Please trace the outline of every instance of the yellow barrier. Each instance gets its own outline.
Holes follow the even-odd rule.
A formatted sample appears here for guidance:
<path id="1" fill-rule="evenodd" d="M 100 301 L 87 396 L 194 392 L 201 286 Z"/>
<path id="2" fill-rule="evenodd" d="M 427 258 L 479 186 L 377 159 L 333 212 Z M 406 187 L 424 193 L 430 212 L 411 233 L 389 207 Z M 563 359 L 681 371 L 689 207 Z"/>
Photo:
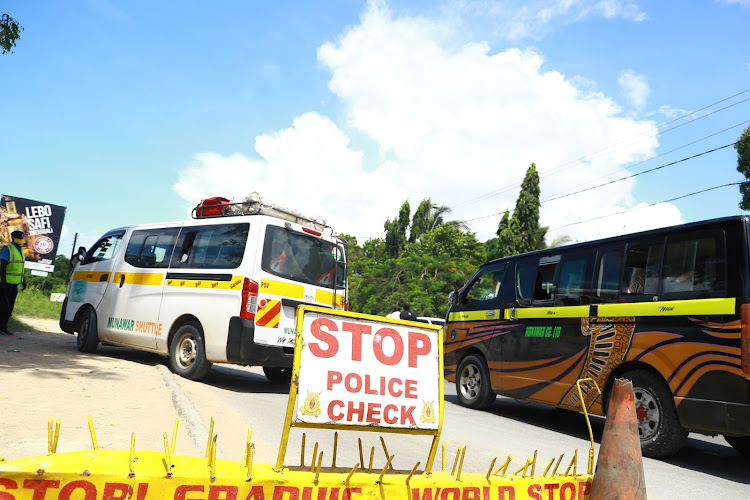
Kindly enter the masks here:
<path id="1" fill-rule="evenodd" d="M 554 475 L 550 476 L 527 474 L 534 463 L 529 460 L 515 475 L 498 476 L 491 470 L 486 474 L 439 471 L 428 474 L 389 470 L 390 461 L 380 470 L 361 472 L 358 464 L 351 470 L 340 468 L 322 468 L 319 462 L 312 471 L 305 467 L 291 467 L 276 471 L 269 464 L 256 464 L 190 457 L 175 457 L 165 460 L 165 455 L 155 451 L 140 451 L 129 461 L 129 451 L 100 450 L 56 454 L 0 463 L 0 500 L 86 500 L 165 499 L 188 500 L 312 500 L 383 499 L 436 500 L 490 500 L 550 499 L 581 500 L 588 498 L 593 477 L 589 474 Z"/>

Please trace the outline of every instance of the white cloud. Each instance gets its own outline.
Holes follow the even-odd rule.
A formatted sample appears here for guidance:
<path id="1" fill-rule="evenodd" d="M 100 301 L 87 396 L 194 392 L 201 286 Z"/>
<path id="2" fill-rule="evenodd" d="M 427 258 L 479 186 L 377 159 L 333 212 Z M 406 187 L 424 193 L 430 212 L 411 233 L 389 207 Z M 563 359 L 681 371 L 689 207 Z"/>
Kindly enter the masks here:
<path id="1" fill-rule="evenodd" d="M 318 50 L 319 61 L 332 72 L 329 87 L 344 111 L 341 124 L 311 112 L 295 118 L 291 127 L 278 133 L 258 137 L 255 144 L 256 159 L 240 154 L 224 156 L 213 153 L 197 153 L 192 164 L 184 169 L 174 190 L 191 202 L 211 195 L 259 193 L 312 214 L 324 214 L 336 232 L 352 234 L 362 239 L 382 236 L 384 219 L 395 216 L 401 203 L 408 198 L 413 208 L 424 198 L 456 208 L 452 217 L 464 220 L 478 219 L 470 223 L 481 241 L 493 235 L 500 217 L 478 218 L 514 208 L 520 182 L 528 166 L 534 161 L 542 175 L 542 199 L 597 183 L 600 176 L 621 170 L 625 164 L 653 156 L 658 141 L 647 133 L 655 123 L 626 118 L 612 99 L 587 87 L 581 90 L 557 71 L 542 71 L 543 57 L 535 51 L 512 49 L 493 54 L 486 42 L 449 46 L 447 26 L 424 18 L 394 17 L 382 3 L 370 3 L 359 24 Z M 609 187 L 543 204 L 540 221 L 551 228 L 634 207 L 634 178 Z M 616 223 L 608 219 L 561 229 L 555 236 L 566 234 L 582 241 L 622 231 L 617 227 L 642 228 L 682 222 L 678 211 L 671 205 L 659 205 L 632 213 Z M 346 135 L 366 135 L 380 150 L 369 154 L 366 163 L 376 168 L 363 169 L 364 153 L 353 150 Z M 597 154 L 580 163 L 568 161 L 639 136 L 644 139 L 627 147 Z M 503 192 L 478 203 L 463 203 L 492 191 Z"/>
<path id="2" fill-rule="evenodd" d="M 627 0 L 528 0 L 524 2 L 509 0 L 448 0 L 443 7 L 448 16 L 458 16 L 468 27 L 478 20 L 483 23 L 489 21 L 496 27 L 493 34 L 513 40 L 538 39 L 557 27 L 568 25 L 592 18 L 614 19 L 619 18 L 637 22 L 644 21 L 647 17 L 636 2 Z"/>
<path id="3" fill-rule="evenodd" d="M 632 70 L 624 70 L 618 78 L 618 83 L 629 104 L 633 107 L 635 111 L 640 111 L 645 107 L 650 91 L 649 85 L 645 76 L 636 73 Z"/>
<path id="4" fill-rule="evenodd" d="M 733 5 L 739 5 L 743 7 L 750 8 L 750 0 L 715 0 L 719 3 L 721 3 Z"/>

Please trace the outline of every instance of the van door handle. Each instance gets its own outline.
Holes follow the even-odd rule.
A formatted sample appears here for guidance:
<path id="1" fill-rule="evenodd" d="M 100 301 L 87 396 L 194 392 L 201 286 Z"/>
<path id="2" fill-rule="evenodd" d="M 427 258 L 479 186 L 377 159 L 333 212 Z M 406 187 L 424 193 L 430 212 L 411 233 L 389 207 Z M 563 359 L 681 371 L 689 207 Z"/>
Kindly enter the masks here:
<path id="1" fill-rule="evenodd" d="M 108 279 L 108 274 L 101 274 L 99 280 L 101 282 L 106 282 Z"/>
<path id="2" fill-rule="evenodd" d="M 124 284 L 125 280 L 125 275 L 123 274 L 121 274 L 120 278 L 120 282 L 119 287 L 122 288 Z"/>
<path id="3" fill-rule="evenodd" d="M 495 314 L 495 310 L 488 310 L 490 311 L 486 311 L 486 315 L 489 316 L 491 316 Z"/>

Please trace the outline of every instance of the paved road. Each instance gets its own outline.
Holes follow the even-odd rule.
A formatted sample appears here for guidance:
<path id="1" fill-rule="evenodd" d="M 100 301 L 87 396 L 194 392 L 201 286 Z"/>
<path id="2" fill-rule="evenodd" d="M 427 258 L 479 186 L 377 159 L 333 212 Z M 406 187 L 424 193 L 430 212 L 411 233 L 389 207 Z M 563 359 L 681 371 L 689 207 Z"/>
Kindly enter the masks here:
<path id="1" fill-rule="evenodd" d="M 585 470 L 589 447 L 588 432 L 583 415 L 507 398 L 498 397 L 489 411 L 478 411 L 461 407 L 458 403 L 453 384 L 446 384 L 445 414 L 442 441 L 446 442 L 448 468 L 452 467 L 458 445 L 468 447 L 463 470 L 475 472 L 486 472 L 493 458 L 497 457 L 500 464 L 509 454 L 513 456 L 511 467 L 519 468 L 538 449 L 538 467 L 545 468 L 551 459 L 565 453 L 564 463 L 568 464 L 577 448 L 579 470 Z M 668 459 L 643 459 L 649 499 L 656 500 L 700 498 L 722 498 L 741 499 L 750 498 L 750 461 L 737 453 L 720 437 L 714 438 L 691 434 L 686 446 L 678 456 Z M 288 398 L 284 388 L 269 384 L 259 370 L 216 365 L 202 386 L 240 414 L 246 423 L 253 426 L 254 440 L 262 442 L 259 460 L 275 462 Z M 389 453 L 396 456 L 394 463 L 397 468 L 409 470 L 419 460 L 424 464 L 430 439 L 422 437 L 387 435 L 386 442 Z M 342 432 L 339 437 L 338 465 L 355 464 L 359 459 L 357 438 L 363 438 L 366 463 L 371 447 L 375 447 L 375 463 L 382 467 L 384 456 L 377 434 Z M 329 461 L 332 447 L 332 432 L 306 430 L 306 463 L 310 462 L 311 448 L 317 440 Z M 293 429 L 285 463 L 296 464 L 300 461 L 301 430 Z M 597 451 L 604 425 L 603 418 L 593 417 L 592 425 Z M 439 458 L 436 467 L 441 467 Z"/>
<path id="2" fill-rule="evenodd" d="M 89 439 L 84 416 L 93 413 L 95 421 L 107 420 L 110 424 L 100 431 L 111 446 L 127 447 L 129 432 L 136 429 L 143 434 L 145 422 L 154 420 L 154 434 L 169 431 L 175 414 L 180 416 L 182 437 L 177 446 L 185 454 L 202 453 L 211 417 L 215 417 L 221 458 L 241 460 L 249 425 L 256 445 L 256 460 L 275 464 L 288 397 L 286 387 L 269 384 L 259 369 L 216 365 L 204 381 L 194 382 L 172 376 L 164 367 L 165 359 L 159 356 L 121 348 L 104 347 L 95 355 L 82 355 L 75 350 L 75 337 L 67 335 L 42 336 L 26 333 L 2 340 L 0 375 L 5 379 L 22 376 L 18 363 L 23 358 L 29 389 L 0 391 L 0 401 L 5 409 L 11 407 L 18 423 L 41 418 L 33 427 L 43 429 L 47 415 L 61 416 L 64 422 L 76 422 L 75 429 L 65 430 L 64 439 L 79 449 Z M 538 468 L 544 469 L 551 459 L 565 453 L 564 464 L 568 463 L 577 448 L 579 470 L 585 469 L 589 445 L 587 428 L 582 415 L 500 397 L 488 411 L 476 411 L 458 406 L 453 385 L 446 384 L 445 418 L 442 439 L 447 445 L 447 467 L 451 469 L 458 445 L 468 447 L 463 470 L 485 473 L 493 457 L 500 463 L 512 454 L 511 469 L 518 469 L 538 449 Z M 750 460 L 741 457 L 721 439 L 693 435 L 678 457 L 664 460 L 644 459 L 647 489 L 651 500 L 699 498 L 750 499 Z M 357 438 L 362 438 L 366 463 L 374 446 L 374 468 L 382 467 L 385 460 L 378 434 L 343 432 L 339 435 L 338 466 L 350 466 L 359 461 Z M 430 438 L 415 436 L 385 435 L 388 453 L 395 455 L 394 467 L 410 470 L 418 460 L 424 465 Z M 19 458 L 24 450 L 32 449 L 43 454 L 44 435 L 39 435 L 36 443 L 10 437 L 6 431 L 0 445 L 7 458 Z M 308 464 L 316 441 L 324 453 L 324 463 L 330 464 L 333 437 L 331 432 L 307 430 L 305 459 Z M 38 405 L 18 404 L 19 394 L 35 395 L 52 382 L 56 384 L 52 398 L 36 398 L 45 404 L 40 417 Z M 301 430 L 293 429 L 285 463 L 298 464 L 300 460 Z M 91 402 L 112 394 L 114 389 L 120 393 L 121 406 L 109 410 Z M 144 396 L 147 387 L 150 404 L 138 404 L 137 397 L 123 398 L 125 391 L 133 389 Z M 592 426 L 597 446 L 603 429 L 603 420 L 594 416 Z M 63 400 L 80 415 L 74 418 L 59 411 Z M 160 442 L 157 437 L 138 441 L 150 443 L 146 449 L 157 449 Z M 115 389 L 114 384 L 136 380 L 138 384 Z M 20 428 L 15 436 L 29 435 Z M 184 437 L 186 427 L 194 430 Z M 440 453 L 435 468 L 441 467 Z"/>

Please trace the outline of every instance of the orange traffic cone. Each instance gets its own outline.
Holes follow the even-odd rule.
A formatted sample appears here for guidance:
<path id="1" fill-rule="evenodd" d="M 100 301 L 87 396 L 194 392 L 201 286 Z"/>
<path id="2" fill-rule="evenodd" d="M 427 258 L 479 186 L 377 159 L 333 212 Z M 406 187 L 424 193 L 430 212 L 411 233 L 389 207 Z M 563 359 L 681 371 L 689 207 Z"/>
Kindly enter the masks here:
<path id="1" fill-rule="evenodd" d="M 641 451 L 632 383 L 630 380 L 616 379 L 611 392 L 607 416 L 598 456 L 591 492 L 590 500 L 638 500 L 647 498 Z"/>

